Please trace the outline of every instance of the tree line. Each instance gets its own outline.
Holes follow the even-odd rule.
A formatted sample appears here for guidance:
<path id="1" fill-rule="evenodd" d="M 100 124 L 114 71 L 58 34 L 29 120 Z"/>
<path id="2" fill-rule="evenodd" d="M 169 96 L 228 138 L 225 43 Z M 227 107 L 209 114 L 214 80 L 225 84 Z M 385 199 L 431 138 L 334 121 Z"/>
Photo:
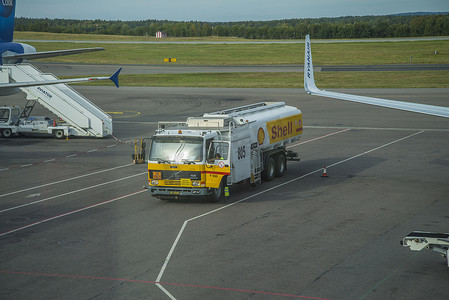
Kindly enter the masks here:
<path id="1" fill-rule="evenodd" d="M 179 21 L 157 20 L 131 21 L 82 20 L 66 19 L 38 19 L 18 17 L 15 21 L 15 31 L 26 31 L 62 33 L 148 36 L 155 36 L 157 31 L 165 31 L 169 37 L 206 37 L 210 36 L 229 37 L 239 37 L 249 39 L 303 39 L 307 33 L 317 39 L 358 38 L 418 37 L 425 36 L 449 36 L 449 15 L 444 13 L 439 15 L 400 15 L 378 16 L 353 16 L 333 18 L 303 19 L 297 19 L 266 21 L 220 22 Z"/>

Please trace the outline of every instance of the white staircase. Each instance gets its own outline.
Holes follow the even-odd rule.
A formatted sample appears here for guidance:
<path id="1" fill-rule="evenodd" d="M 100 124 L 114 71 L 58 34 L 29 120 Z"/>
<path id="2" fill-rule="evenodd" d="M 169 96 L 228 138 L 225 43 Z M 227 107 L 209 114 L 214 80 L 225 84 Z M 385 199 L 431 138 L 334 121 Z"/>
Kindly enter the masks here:
<path id="1" fill-rule="evenodd" d="M 66 122 L 71 127 L 70 134 L 78 136 L 86 136 L 103 137 L 112 134 L 113 129 L 112 124 L 112 119 L 109 115 L 68 85 L 63 84 L 37 86 L 33 87 L 21 87 L 20 89 L 26 93 L 28 100 L 35 100 Z M 8 72 L 11 81 L 20 82 L 33 82 L 53 80 L 59 79 L 52 74 L 44 74 L 29 64 L 20 64 L 16 65 L 2 65 L 2 73 Z"/>

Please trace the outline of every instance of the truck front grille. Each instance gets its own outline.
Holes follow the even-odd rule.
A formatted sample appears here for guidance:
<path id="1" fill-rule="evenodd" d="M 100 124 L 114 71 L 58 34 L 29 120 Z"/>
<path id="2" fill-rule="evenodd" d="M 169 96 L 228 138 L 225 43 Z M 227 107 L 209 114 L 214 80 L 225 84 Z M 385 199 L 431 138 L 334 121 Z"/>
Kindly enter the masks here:
<path id="1" fill-rule="evenodd" d="M 174 186 L 178 186 L 182 183 L 181 182 L 180 180 L 165 180 L 165 184 L 168 185 Z"/>
<path id="2" fill-rule="evenodd" d="M 150 179 L 155 179 L 159 180 L 161 179 L 165 179 L 169 181 L 174 181 L 182 179 L 200 180 L 201 178 L 201 171 L 182 171 L 162 170 L 149 170 L 150 174 Z"/>

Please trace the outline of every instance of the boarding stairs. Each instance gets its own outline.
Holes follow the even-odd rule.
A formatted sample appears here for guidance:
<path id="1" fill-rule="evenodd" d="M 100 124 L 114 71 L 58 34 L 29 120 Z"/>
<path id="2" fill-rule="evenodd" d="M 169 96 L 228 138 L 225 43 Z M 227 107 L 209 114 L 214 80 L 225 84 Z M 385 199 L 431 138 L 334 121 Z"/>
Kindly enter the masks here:
<path id="1" fill-rule="evenodd" d="M 60 84 L 26 87 L 19 88 L 27 94 L 27 100 L 34 100 L 38 102 L 64 121 L 70 128 L 70 135 L 81 136 L 103 137 L 112 134 L 112 118 L 105 112 L 79 93 L 69 86 L 63 83 Z M 6 77 L 5 71 L 8 74 L 9 82 L 29 82 L 59 80 L 55 75 L 42 73 L 30 64 L 18 64 L 16 65 L 2 65 L 0 77 L 4 81 Z"/>

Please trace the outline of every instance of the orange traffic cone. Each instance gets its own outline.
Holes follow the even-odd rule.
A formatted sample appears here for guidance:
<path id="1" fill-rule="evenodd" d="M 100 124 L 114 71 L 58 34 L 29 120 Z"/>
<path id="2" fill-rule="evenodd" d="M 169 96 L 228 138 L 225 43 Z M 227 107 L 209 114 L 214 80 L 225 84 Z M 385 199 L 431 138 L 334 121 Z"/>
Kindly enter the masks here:
<path id="1" fill-rule="evenodd" d="M 327 173 L 326 166 L 324 166 L 323 171 L 323 173 L 321 177 L 328 177 Z"/>
<path id="2" fill-rule="evenodd" d="M 56 120 L 54 118 L 53 123 L 53 127 L 54 127 L 58 126 L 56 124 Z"/>

